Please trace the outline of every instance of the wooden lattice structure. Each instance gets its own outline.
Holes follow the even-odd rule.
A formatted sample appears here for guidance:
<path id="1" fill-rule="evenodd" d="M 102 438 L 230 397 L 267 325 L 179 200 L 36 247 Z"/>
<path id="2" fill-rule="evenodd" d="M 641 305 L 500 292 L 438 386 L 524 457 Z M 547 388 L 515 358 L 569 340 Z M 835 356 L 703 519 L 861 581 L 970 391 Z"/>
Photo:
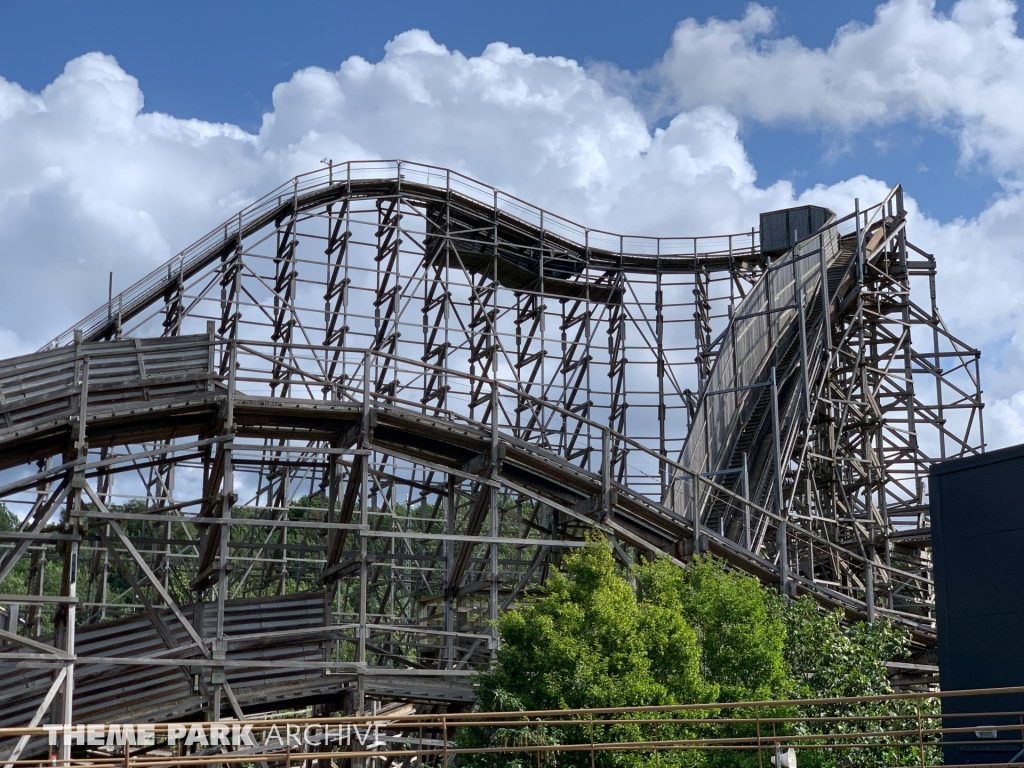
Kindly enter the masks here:
<path id="1" fill-rule="evenodd" d="M 452 706 L 472 700 L 468 676 L 492 657 L 496 616 L 531 592 L 592 529 L 606 533 L 624 562 L 661 553 L 682 562 L 708 551 L 792 595 L 808 593 L 855 616 L 886 615 L 911 630 L 922 649 L 935 644 L 926 477 L 930 461 L 983 450 L 978 353 L 948 332 L 935 305 L 935 260 L 909 243 L 900 187 L 872 207 L 827 221 L 783 253 L 764 254 L 756 230 L 722 237 L 638 238 L 584 228 L 451 171 L 404 162 L 352 162 L 298 177 L 248 207 L 35 354 L 0 362 L 0 467 L 8 468 L 0 496 L 21 526 L 0 534 L 1 583 L 0 618 L 0 725 L 239 714 L 301 704 L 355 712 L 368 697 Z"/>

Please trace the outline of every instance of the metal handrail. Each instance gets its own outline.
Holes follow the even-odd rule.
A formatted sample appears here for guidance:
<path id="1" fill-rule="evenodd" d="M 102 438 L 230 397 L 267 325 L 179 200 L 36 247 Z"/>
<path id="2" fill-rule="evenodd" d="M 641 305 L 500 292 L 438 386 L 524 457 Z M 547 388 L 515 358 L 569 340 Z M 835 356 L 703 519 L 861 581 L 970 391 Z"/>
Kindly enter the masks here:
<path id="1" fill-rule="evenodd" d="M 40 348 L 49 349 L 70 344 L 77 329 L 87 338 L 119 317 L 122 321 L 133 316 L 176 280 L 185 279 L 215 259 L 227 248 L 233 248 L 241 239 L 271 222 L 280 211 L 298 208 L 304 199 L 319 204 L 324 191 L 333 189 L 343 192 L 351 189 L 352 183 L 401 182 L 413 175 L 420 175 L 426 182 L 416 182 L 440 192 L 489 206 L 525 226 L 538 228 L 573 243 L 584 252 L 599 250 L 653 261 L 672 255 L 699 256 L 728 252 L 721 247 L 731 238 L 750 238 L 751 253 L 756 247 L 755 231 L 720 235 L 685 237 L 660 237 L 621 234 L 581 225 L 463 174 L 436 166 L 402 160 L 368 160 L 345 162 L 298 175 L 248 205 L 176 255 Z M 699 250 L 698 243 L 713 244 L 716 240 L 720 248 Z"/>
<path id="2" fill-rule="evenodd" d="M 198 749 L 191 754 L 151 753 L 149 748 L 111 747 L 89 756 L 89 765 L 99 768 L 144 768 L 167 765 L 194 766 L 250 763 L 257 759 L 288 767 L 308 761 L 366 757 L 438 759 L 459 755 L 513 754 L 534 755 L 580 752 L 596 755 L 608 751 L 649 753 L 656 763 L 661 752 L 764 752 L 775 755 L 779 749 L 838 750 L 849 759 L 884 749 L 896 765 L 931 766 L 942 748 L 978 744 L 978 728 L 995 735 L 1007 753 L 1016 751 L 1022 726 L 1008 721 L 1024 716 L 1024 711 L 995 711 L 984 705 L 984 697 L 1024 696 L 1024 687 L 936 692 L 929 691 L 871 696 L 693 703 L 675 705 L 420 714 L 399 711 L 337 717 L 248 718 L 241 721 L 144 724 L 157 742 L 165 743 L 172 728 L 180 735 L 198 729 L 228 733 L 245 726 L 255 745 L 231 749 Z M 495 728 L 520 732 L 523 741 L 474 747 L 460 746 L 455 736 L 461 732 L 484 734 Z M 0 728 L 0 739 L 19 738 L 22 748 L 31 738 L 48 738 L 51 729 L 39 728 Z M 979 703 L 969 712 L 940 712 L 937 705 L 952 699 Z M 360 738 L 331 750 L 329 736 L 332 728 L 339 735 L 354 730 Z M 39 760 L 8 761 L 7 766 L 39 766 Z M 53 758 L 49 765 L 67 768 L 79 762 Z M 544 738 L 549 729 L 559 729 L 559 741 Z M 366 744 L 372 728 L 376 742 Z M 979 725 L 999 718 L 1003 721 L 993 725 Z M 97 724 L 105 732 L 108 724 Z"/>

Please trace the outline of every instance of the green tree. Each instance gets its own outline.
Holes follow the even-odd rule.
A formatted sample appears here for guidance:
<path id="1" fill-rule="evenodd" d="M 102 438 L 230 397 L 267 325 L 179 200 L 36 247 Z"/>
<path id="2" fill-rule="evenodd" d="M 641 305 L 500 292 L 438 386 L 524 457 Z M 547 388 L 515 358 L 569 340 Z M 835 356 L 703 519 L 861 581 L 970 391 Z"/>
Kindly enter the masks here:
<path id="1" fill-rule="evenodd" d="M 905 658 L 909 651 L 909 635 L 882 617 L 872 623 L 860 622 L 845 625 L 842 610 L 823 611 L 808 595 L 790 603 L 783 615 L 787 635 L 793 641 L 786 644 L 786 660 L 798 683 L 793 692 L 798 698 L 843 697 L 857 697 L 893 693 L 888 677 L 886 662 Z"/>
<path id="2" fill-rule="evenodd" d="M 554 573 L 540 598 L 504 615 L 497 623 L 501 644 L 492 668 L 478 677 L 480 709 L 512 711 L 731 702 L 889 694 L 886 661 L 905 656 L 910 637 L 885 620 L 848 625 L 838 611 L 823 611 L 809 596 L 789 603 L 752 577 L 729 570 L 712 558 L 698 558 L 685 570 L 662 558 L 625 569 L 617 567 L 609 544 L 598 539 L 566 558 L 564 574 Z M 675 715 L 658 722 L 658 731 L 625 718 L 614 727 L 596 729 L 595 741 L 643 740 L 657 732 L 660 738 L 754 737 L 756 725 L 745 723 L 691 724 Z M 513 725 L 503 729 L 461 731 L 457 736 L 460 746 L 516 746 L 589 742 L 584 727 L 548 726 L 538 732 Z M 749 768 L 759 763 L 756 751 L 730 751 L 661 753 L 659 764 Z M 880 714 L 903 716 L 902 705 L 870 704 L 800 707 L 801 713 L 853 717 Z M 801 763 L 815 768 L 845 764 L 851 757 L 847 750 L 806 750 Z M 602 752 L 598 764 L 627 766 L 652 764 L 652 755 L 634 752 Z M 535 765 L 533 754 L 463 759 L 461 765 Z M 908 746 L 857 754 L 857 764 L 874 765 L 907 757 Z M 754 712 L 733 708 L 707 709 L 700 715 L 743 720 Z M 589 752 L 564 752 L 558 755 L 558 765 L 590 765 Z M 797 710 L 760 708 L 760 715 L 797 715 Z M 790 731 L 814 735 L 813 726 L 797 723 Z"/>
<path id="3" fill-rule="evenodd" d="M 886 661 L 905 659 L 909 653 L 910 636 L 883 617 L 873 622 L 846 623 L 841 609 L 825 611 L 806 595 L 789 604 L 783 614 L 787 630 L 786 659 L 797 683 L 791 695 L 795 698 L 851 698 L 884 695 L 894 692 L 889 682 Z M 871 733 L 884 727 L 889 730 L 913 730 L 917 728 L 917 709 L 921 701 L 884 701 L 832 702 L 803 709 L 810 716 L 837 718 L 826 726 L 829 733 Z M 860 737 L 860 741 L 880 745 L 867 750 L 833 749 L 803 749 L 800 764 L 809 768 L 824 768 L 851 763 L 868 767 L 919 763 L 917 747 L 899 745 L 897 740 L 881 735 Z M 799 734 L 823 733 L 817 723 L 804 721 L 793 728 Z M 925 762 L 932 765 L 940 759 L 938 748 L 926 748 Z M 934 702 L 925 700 L 922 714 L 927 717 L 937 714 Z M 917 741 L 912 736 L 907 742 Z"/>
<path id="4" fill-rule="evenodd" d="M 33 594 L 38 590 L 39 568 L 42 568 L 43 594 L 59 594 L 62 578 L 62 564 L 49 557 L 47 551 L 28 551 L 22 556 L 5 579 L 0 584 L 0 593 L 9 594 Z M 52 613 L 43 611 L 41 606 L 29 606 L 28 610 L 21 613 L 22 623 L 38 613 L 41 633 L 45 635 L 53 631 L 53 620 Z M 17 516 L 4 504 L 0 502 L 0 531 L 17 531 L 21 523 Z M 0 556 L 13 549 L 15 542 L 10 540 L 4 545 L 0 543 Z M 44 531 L 60 530 L 60 525 L 49 525 Z"/>
<path id="5" fill-rule="evenodd" d="M 546 594 L 528 606 L 504 614 L 497 624 L 502 642 L 493 671 L 480 678 L 480 702 L 484 707 L 511 703 L 522 709 L 622 707 L 714 700 L 718 690 L 706 683 L 700 671 L 700 652 L 695 631 L 672 604 L 669 590 L 642 596 L 617 572 L 610 545 L 597 541 L 565 558 L 565 575 L 556 572 L 548 582 Z"/>
<path id="6" fill-rule="evenodd" d="M 699 636 L 702 675 L 720 691 L 717 701 L 747 701 L 776 699 L 787 695 L 794 686 L 785 656 L 786 625 L 783 619 L 783 604 L 776 592 L 767 589 L 753 577 L 724 569 L 719 563 L 709 558 L 697 558 L 689 569 L 683 570 L 664 557 L 636 569 L 642 593 L 650 596 L 669 611 L 680 611 Z"/>
<path id="7" fill-rule="evenodd" d="M 719 690 L 706 682 L 700 670 L 700 652 L 696 633 L 676 606 L 674 592 L 661 584 L 662 571 L 650 575 L 648 592 L 641 594 L 617 571 L 611 548 L 605 541 L 595 541 L 565 558 L 565 574 L 555 573 L 548 582 L 544 595 L 529 605 L 504 614 L 497 624 L 502 642 L 493 669 L 478 679 L 481 708 L 495 710 L 570 709 L 601 707 L 623 707 L 713 701 Z M 541 732 L 515 727 L 485 731 L 477 729 L 458 733 L 459 744 L 468 746 L 588 743 L 591 734 L 587 726 L 550 727 Z M 596 741 L 633 741 L 651 737 L 651 728 L 624 719 L 616 726 L 594 728 Z M 500 757 L 489 755 L 461 760 L 460 765 L 531 765 L 535 759 L 531 754 Z M 622 766 L 645 765 L 651 761 L 648 753 L 600 753 L 599 764 Z M 590 765 L 590 754 L 566 752 L 558 757 L 559 766 Z M 667 719 L 661 729 L 661 737 L 686 736 L 686 725 Z M 692 758 L 661 761 L 664 766 L 695 764 Z"/>

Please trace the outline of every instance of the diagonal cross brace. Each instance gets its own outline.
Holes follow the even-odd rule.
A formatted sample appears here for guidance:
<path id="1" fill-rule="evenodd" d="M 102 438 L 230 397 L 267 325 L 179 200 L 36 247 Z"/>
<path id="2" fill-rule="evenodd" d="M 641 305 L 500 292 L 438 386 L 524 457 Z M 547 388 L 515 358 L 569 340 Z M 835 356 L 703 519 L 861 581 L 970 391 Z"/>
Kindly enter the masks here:
<path id="1" fill-rule="evenodd" d="M 478 492 L 472 501 L 473 505 L 468 517 L 465 535 L 469 537 L 477 536 L 480 532 L 487 514 L 490 510 L 491 487 L 480 482 Z M 454 596 L 457 592 L 459 583 L 468 567 L 472 551 L 477 544 L 470 540 L 465 540 L 461 544 L 454 562 L 449 581 L 446 587 L 446 592 L 449 597 Z"/>
<path id="2" fill-rule="evenodd" d="M 31 533 L 38 533 L 46 524 L 67 496 L 70 489 L 70 482 L 66 477 L 51 496 L 49 500 L 36 511 L 34 520 L 25 528 Z M 0 563 L 0 582 L 4 581 L 14 568 L 22 556 L 28 549 L 32 543 L 32 539 L 23 539 L 14 547 Z"/>
<path id="3" fill-rule="evenodd" d="M 211 651 L 194 627 L 186 618 L 176 603 L 153 572 L 117 522 L 109 517 L 106 521 L 128 551 L 132 558 L 186 631 L 192 640 L 207 659 L 212 659 Z M 243 715 L 241 708 L 227 680 L 223 684 L 225 693 L 236 716 L 241 719 Z M 98 510 L 106 514 L 111 514 L 93 488 L 86 483 L 84 486 L 87 493 L 96 505 Z"/>
<path id="4" fill-rule="evenodd" d="M 136 564 L 143 572 L 146 578 L 155 589 L 168 607 L 206 657 L 211 658 L 210 650 L 194 627 L 186 618 L 172 597 L 152 570 L 116 520 L 108 517 L 107 521 Z M 101 512 L 110 514 L 98 495 L 89 485 L 85 483 L 85 490 Z"/>
<path id="5" fill-rule="evenodd" d="M 67 675 L 68 667 L 63 667 L 58 673 L 52 683 L 46 695 L 33 716 L 28 726 L 30 729 L 38 726 L 47 710 L 61 687 Z M 3 768 L 11 768 L 15 764 L 31 738 L 30 734 L 25 734 L 20 739 Z"/>
<path id="6" fill-rule="evenodd" d="M 97 531 L 101 541 L 108 550 L 115 565 L 123 574 L 141 601 L 155 628 L 169 649 L 177 648 L 177 641 L 143 590 L 134 575 L 124 562 L 104 529 L 98 527 Z"/>
<path id="7" fill-rule="evenodd" d="M 367 456 L 363 454 L 358 454 L 354 458 L 340 509 L 338 523 L 349 524 L 352 520 L 359 490 L 367 463 Z M 339 529 L 334 531 L 330 544 L 327 558 L 320 576 L 321 583 L 326 583 L 339 577 L 337 569 L 341 561 L 348 532 L 347 529 Z"/>

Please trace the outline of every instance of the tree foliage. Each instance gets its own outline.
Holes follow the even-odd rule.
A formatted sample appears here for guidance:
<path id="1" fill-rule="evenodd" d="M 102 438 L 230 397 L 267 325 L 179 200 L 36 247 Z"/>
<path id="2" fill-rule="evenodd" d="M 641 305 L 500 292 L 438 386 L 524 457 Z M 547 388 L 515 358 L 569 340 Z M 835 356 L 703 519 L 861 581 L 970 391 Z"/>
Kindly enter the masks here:
<path id="1" fill-rule="evenodd" d="M 596 540 L 565 558 L 564 574 L 554 573 L 541 596 L 500 618 L 497 627 L 501 642 L 492 668 L 478 676 L 479 707 L 490 711 L 603 708 L 674 704 L 709 704 L 700 717 L 739 718 L 752 714 L 741 709 L 713 708 L 715 703 L 890 694 L 885 662 L 907 655 L 909 636 L 885 620 L 850 625 L 843 622 L 841 613 L 824 611 L 809 597 L 788 602 L 752 577 L 728 570 L 712 558 L 699 558 L 685 571 L 663 558 L 624 569 L 617 567 L 610 544 Z M 561 724 L 538 731 L 511 726 L 493 730 L 465 730 L 458 735 L 460 746 L 478 746 L 584 743 L 591 735 Z M 678 752 L 658 754 L 660 765 L 753 766 L 759 763 L 755 751 Z M 754 725 L 741 722 L 698 727 L 676 717 L 658 724 L 659 739 L 754 735 Z M 656 732 L 653 725 L 638 726 L 625 719 L 619 725 L 596 729 L 595 741 L 643 740 Z M 598 752 L 598 765 L 625 766 L 654 764 L 651 752 Z M 509 756 L 486 755 L 477 762 L 462 755 L 460 765 L 533 765 L 536 757 L 523 753 Z M 839 750 L 808 750 L 811 766 L 838 765 L 850 757 Z M 563 752 L 557 757 L 560 766 L 590 765 L 590 752 Z M 855 714 L 900 714 L 881 710 L 893 704 L 859 706 Z M 820 707 L 800 709 L 807 714 L 840 714 Z M 797 723 L 791 730 L 808 734 L 814 731 Z M 761 714 L 796 714 L 776 708 L 771 713 L 762 707 Z"/>
<path id="2" fill-rule="evenodd" d="M 774 699 L 785 695 L 792 687 L 784 657 L 785 625 L 782 619 L 782 602 L 775 592 L 766 589 L 753 577 L 727 571 L 710 559 L 697 559 L 690 570 L 682 570 L 665 558 L 634 568 L 643 593 L 658 596 L 658 601 L 669 612 L 677 612 L 698 634 L 702 674 L 708 682 L 720 689 L 716 701 L 744 701 Z"/>
<path id="3" fill-rule="evenodd" d="M 700 670 L 700 652 L 696 631 L 674 605 L 671 589 L 638 590 L 617 574 L 610 547 L 590 546 L 566 558 L 566 575 L 556 572 L 549 581 L 545 595 L 526 608 L 508 612 L 498 621 L 502 643 L 494 669 L 479 680 L 482 707 L 530 709 L 569 709 L 589 707 L 622 707 L 713 700 L 719 694 L 716 686 L 708 684 Z"/>
<path id="4" fill-rule="evenodd" d="M 909 635 L 882 618 L 870 624 L 863 622 L 845 625 L 841 610 L 822 611 L 811 598 L 806 596 L 789 605 L 782 615 L 786 626 L 786 636 L 792 639 L 785 647 L 786 663 L 793 672 L 797 682 L 792 694 L 797 698 L 848 697 L 879 695 L 893 692 L 888 680 L 885 661 L 904 658 L 909 652 Z"/>

